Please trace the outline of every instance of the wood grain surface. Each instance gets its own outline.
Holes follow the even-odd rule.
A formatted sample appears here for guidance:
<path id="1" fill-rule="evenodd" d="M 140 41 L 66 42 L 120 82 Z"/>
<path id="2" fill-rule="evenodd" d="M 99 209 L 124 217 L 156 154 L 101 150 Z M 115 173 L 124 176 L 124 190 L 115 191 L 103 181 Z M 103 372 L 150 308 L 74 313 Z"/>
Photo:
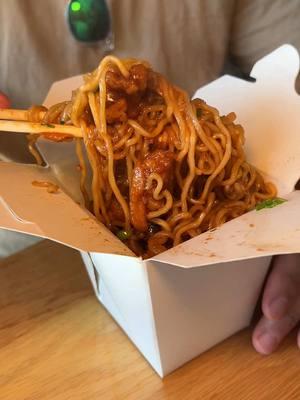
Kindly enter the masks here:
<path id="1" fill-rule="evenodd" d="M 140 400 L 192 400 L 196 399 L 233 400 L 287 400 L 300 399 L 300 353 L 295 344 L 295 333 L 291 334 L 276 354 L 268 357 L 263 357 L 255 353 L 251 346 L 251 330 L 245 330 L 207 352 L 162 380 L 155 373 L 95 298 L 79 254 L 75 251 L 54 243 L 44 241 L 20 253 L 0 262 L 0 400 L 117 400 L 121 399 Z"/>

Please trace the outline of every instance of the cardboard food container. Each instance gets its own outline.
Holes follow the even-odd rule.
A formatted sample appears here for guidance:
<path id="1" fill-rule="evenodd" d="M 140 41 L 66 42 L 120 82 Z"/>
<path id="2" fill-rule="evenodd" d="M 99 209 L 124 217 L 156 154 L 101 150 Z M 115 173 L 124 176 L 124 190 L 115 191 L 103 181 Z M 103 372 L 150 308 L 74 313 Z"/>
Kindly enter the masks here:
<path id="1" fill-rule="evenodd" d="M 299 55 L 292 46 L 285 45 L 257 62 L 250 75 L 257 81 L 249 82 L 229 76 L 224 76 L 197 91 L 195 95 L 219 109 L 222 114 L 235 111 L 246 132 L 246 158 L 277 185 L 280 196 L 289 200 L 274 208 L 252 211 L 225 224 L 212 232 L 207 232 L 161 254 L 145 261 L 133 255 L 131 251 L 79 204 L 77 160 L 75 156 L 74 143 L 53 143 L 41 140 L 39 147 L 48 163 L 47 167 L 1 162 L 0 167 L 0 224 L 3 228 L 51 239 L 81 251 L 89 275 L 98 299 L 108 311 L 160 376 L 164 376 L 249 324 L 273 254 L 300 252 L 300 192 L 293 191 L 300 174 L 300 100 L 294 89 L 295 80 L 299 67 Z M 53 84 L 45 102 L 46 106 L 70 98 L 71 90 L 81 84 L 81 76 Z M 58 194 L 49 194 L 45 189 L 32 186 L 33 180 L 57 182 L 61 189 Z"/>

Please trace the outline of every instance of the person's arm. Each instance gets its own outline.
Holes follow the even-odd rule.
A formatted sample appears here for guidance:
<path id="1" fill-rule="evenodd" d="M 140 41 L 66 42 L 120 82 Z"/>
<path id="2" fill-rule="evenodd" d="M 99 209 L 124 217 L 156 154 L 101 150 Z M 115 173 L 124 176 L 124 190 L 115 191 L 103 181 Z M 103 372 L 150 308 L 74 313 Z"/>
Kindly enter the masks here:
<path id="1" fill-rule="evenodd" d="M 6 160 L 22 163 L 34 163 L 35 161 L 32 156 L 28 150 L 28 142 L 25 135 L 9 135 L 9 138 L 7 134 L 8 133 L 0 132 L 0 161 Z M 11 103 L 9 99 L 5 94 L 0 91 L 0 108 L 7 108 L 11 107 Z"/>
<path id="2" fill-rule="evenodd" d="M 237 0 L 235 13 L 233 21 L 229 50 L 231 60 L 243 74 L 248 74 L 256 61 L 276 48 L 283 44 L 289 43 L 293 45 L 300 51 L 300 31 L 299 27 L 300 15 L 300 0 Z M 274 257 L 272 270 L 265 287 L 262 303 L 262 317 L 254 330 L 252 339 L 255 349 L 262 354 L 269 354 L 275 350 L 285 337 L 300 322 L 300 255 L 287 255 Z M 298 344 L 300 348 L 300 331 L 298 337 Z"/>
<path id="3" fill-rule="evenodd" d="M 255 62 L 273 50 L 282 45 L 288 43 L 294 45 L 300 52 L 300 32 L 299 28 L 300 14 L 300 0 L 236 0 L 236 5 L 234 15 L 232 22 L 228 53 L 231 62 L 244 74 L 249 74 Z"/>
<path id="4" fill-rule="evenodd" d="M 9 108 L 10 106 L 10 102 L 6 95 L 4 95 L 1 91 L 0 93 L 0 108 Z"/>

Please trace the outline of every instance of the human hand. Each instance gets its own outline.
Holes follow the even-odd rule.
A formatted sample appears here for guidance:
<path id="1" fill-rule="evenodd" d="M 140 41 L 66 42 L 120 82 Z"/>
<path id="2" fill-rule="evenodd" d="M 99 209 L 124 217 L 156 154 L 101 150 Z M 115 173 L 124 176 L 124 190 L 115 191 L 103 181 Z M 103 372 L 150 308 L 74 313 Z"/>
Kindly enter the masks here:
<path id="1" fill-rule="evenodd" d="M 4 95 L 1 91 L 0 93 L 0 108 L 9 108 L 10 106 L 10 102 L 6 95 Z"/>
<path id="2" fill-rule="evenodd" d="M 274 258 L 272 270 L 267 281 L 263 296 L 262 305 L 262 309 L 263 315 L 261 319 L 258 323 L 253 333 L 252 340 L 254 347 L 259 353 L 267 355 L 275 351 L 285 337 L 300 321 L 300 254 L 294 254 L 290 255 L 282 255 Z M 297 340 L 300 349 L 300 329 Z"/>

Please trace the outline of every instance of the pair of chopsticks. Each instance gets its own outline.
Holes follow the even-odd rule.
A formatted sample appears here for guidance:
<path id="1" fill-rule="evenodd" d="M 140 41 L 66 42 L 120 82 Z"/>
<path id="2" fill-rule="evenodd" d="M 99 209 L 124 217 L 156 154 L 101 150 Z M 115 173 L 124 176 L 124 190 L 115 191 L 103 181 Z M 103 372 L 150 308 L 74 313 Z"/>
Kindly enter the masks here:
<path id="1" fill-rule="evenodd" d="M 35 134 L 54 133 L 59 133 L 67 135 L 71 135 L 75 137 L 82 137 L 82 133 L 80 128 L 71 125 L 47 124 L 40 123 L 36 122 L 28 122 L 28 113 L 26 110 L 10 109 L 0 109 L 0 131 L 6 132 L 21 133 Z M 40 118 L 43 119 L 44 112 L 40 112 Z"/>

